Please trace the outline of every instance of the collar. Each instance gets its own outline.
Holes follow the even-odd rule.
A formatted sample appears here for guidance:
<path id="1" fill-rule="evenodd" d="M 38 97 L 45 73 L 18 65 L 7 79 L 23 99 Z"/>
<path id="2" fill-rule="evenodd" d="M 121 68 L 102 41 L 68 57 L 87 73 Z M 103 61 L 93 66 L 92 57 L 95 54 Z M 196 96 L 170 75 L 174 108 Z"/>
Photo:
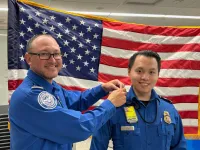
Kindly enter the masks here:
<path id="1" fill-rule="evenodd" d="M 30 69 L 29 70 L 27 74 L 27 77 L 34 82 L 35 85 L 37 85 L 41 86 L 47 91 L 51 93 L 52 93 L 53 90 L 58 90 L 57 85 L 55 81 L 51 82 L 53 83 L 51 84 L 46 80 L 42 77 L 40 76 Z"/>
<path id="2" fill-rule="evenodd" d="M 134 101 L 139 101 L 140 103 L 140 101 L 137 97 L 134 91 L 132 86 L 131 86 L 128 93 L 127 92 L 126 104 L 130 104 Z M 154 100 L 158 100 L 160 103 L 160 99 L 159 94 L 158 96 L 154 89 L 152 89 L 151 94 L 151 96 L 150 101 Z"/>

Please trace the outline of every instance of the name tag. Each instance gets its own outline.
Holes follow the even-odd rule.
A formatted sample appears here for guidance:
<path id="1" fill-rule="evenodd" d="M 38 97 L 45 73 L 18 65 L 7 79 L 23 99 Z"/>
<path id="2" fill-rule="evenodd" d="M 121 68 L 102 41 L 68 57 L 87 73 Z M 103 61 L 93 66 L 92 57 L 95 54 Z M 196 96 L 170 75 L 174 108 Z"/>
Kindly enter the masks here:
<path id="1" fill-rule="evenodd" d="M 134 131 L 134 126 L 121 126 L 121 131 Z"/>

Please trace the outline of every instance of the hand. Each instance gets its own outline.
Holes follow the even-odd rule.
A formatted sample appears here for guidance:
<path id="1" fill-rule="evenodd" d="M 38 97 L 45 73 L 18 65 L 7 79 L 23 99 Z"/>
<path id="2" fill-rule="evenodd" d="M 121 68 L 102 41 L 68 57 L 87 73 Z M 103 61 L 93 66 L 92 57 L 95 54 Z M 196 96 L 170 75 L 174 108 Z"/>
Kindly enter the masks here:
<path id="1" fill-rule="evenodd" d="M 116 90 L 115 90 L 109 95 L 107 99 L 111 101 L 115 107 L 119 107 L 123 105 L 126 101 L 126 89 L 124 88 L 120 88 Z"/>
<path id="2" fill-rule="evenodd" d="M 107 92 L 112 92 L 110 91 L 116 90 L 120 88 L 124 88 L 124 84 L 120 81 L 116 79 L 114 80 L 112 80 L 106 83 L 102 84 L 102 88 Z"/>

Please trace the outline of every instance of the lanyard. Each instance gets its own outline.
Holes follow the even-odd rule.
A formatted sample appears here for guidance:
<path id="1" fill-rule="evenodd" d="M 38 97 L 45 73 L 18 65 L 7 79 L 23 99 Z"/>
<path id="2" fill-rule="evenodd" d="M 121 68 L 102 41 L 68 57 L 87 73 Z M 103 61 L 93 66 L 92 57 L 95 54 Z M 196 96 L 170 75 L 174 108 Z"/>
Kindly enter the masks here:
<path id="1" fill-rule="evenodd" d="M 157 116 L 158 112 L 158 104 L 156 101 L 156 114 L 153 120 L 151 121 L 146 121 L 146 119 L 142 116 L 140 112 L 139 113 L 140 105 L 138 104 L 139 103 L 135 101 L 132 103 L 139 115 L 144 122 L 150 124 L 154 123 L 156 121 L 158 114 Z"/>

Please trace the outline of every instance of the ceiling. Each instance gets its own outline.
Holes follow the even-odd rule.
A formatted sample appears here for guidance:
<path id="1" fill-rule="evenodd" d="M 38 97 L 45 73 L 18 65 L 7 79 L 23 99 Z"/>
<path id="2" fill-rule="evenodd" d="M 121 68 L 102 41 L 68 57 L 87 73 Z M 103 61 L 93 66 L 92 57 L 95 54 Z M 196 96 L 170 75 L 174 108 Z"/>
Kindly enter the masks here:
<path id="1" fill-rule="evenodd" d="M 99 12 L 122 13 L 131 13 L 154 14 L 175 15 L 196 16 L 200 16 L 200 0 L 32 0 L 32 1 L 46 5 L 55 8 L 67 11 L 84 11 Z M 121 17 L 111 16 L 103 16 L 106 17 L 113 18 L 121 21 L 142 24 L 154 25 L 177 26 L 200 26 L 200 19 L 181 19 L 159 18 L 136 17 Z M 7 12 L 0 12 L 0 28 L 7 26 Z M 0 7 L 7 7 L 7 0 L 0 0 Z"/>

